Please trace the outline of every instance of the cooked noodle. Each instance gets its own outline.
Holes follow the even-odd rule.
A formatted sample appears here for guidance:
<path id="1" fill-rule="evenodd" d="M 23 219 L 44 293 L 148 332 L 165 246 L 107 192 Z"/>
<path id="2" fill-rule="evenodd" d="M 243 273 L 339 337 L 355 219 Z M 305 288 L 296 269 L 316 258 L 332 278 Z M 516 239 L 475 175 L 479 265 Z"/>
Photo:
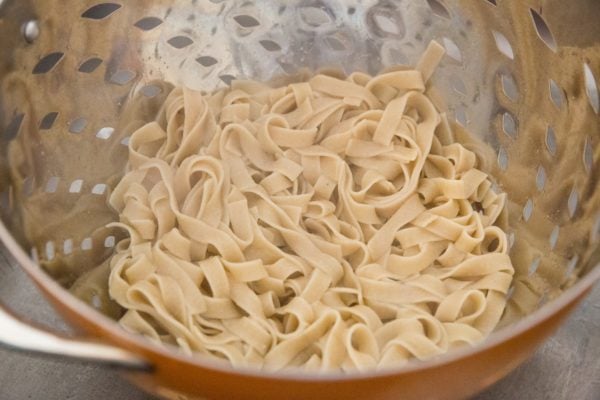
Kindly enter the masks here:
<path id="1" fill-rule="evenodd" d="M 176 344 L 186 351 L 227 359 L 235 366 L 255 365 L 271 371 L 293 366 L 319 370 L 363 370 L 397 365 L 412 358 L 424 359 L 439 355 L 458 345 L 478 343 L 495 328 L 502 314 L 513 273 L 505 232 L 497 225 L 507 196 L 496 192 L 488 175 L 478 169 L 477 155 L 454 141 L 451 126 L 426 95 L 426 84 L 442 56 L 442 47 L 433 42 L 415 70 L 398 70 L 373 77 L 357 72 L 343 80 L 320 74 L 305 82 L 274 88 L 253 81 L 234 81 L 231 87 L 208 95 L 184 88 L 173 89 L 156 120 L 135 132 L 130 139 L 129 170 L 111 195 L 110 204 L 121 215 L 118 225 L 128 231 L 129 238 L 119 243 L 111 261 L 110 296 L 127 310 L 120 322 L 126 328 L 159 342 Z"/>

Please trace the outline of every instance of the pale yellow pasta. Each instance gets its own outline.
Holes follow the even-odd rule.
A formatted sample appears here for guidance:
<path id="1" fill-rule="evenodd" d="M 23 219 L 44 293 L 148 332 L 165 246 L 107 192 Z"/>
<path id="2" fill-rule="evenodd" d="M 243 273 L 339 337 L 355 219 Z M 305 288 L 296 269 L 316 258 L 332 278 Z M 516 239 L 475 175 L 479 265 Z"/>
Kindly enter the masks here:
<path id="1" fill-rule="evenodd" d="M 128 238 L 120 243 L 110 263 L 109 295 L 127 311 L 120 321 L 125 328 L 158 342 L 174 344 L 191 354 L 198 353 L 227 360 L 235 366 L 256 366 L 270 371 L 296 366 L 312 370 L 364 370 L 398 365 L 412 358 L 427 359 L 461 345 L 478 343 L 495 328 L 502 314 L 513 273 L 505 232 L 496 225 L 505 207 L 506 195 L 494 192 L 489 176 L 478 169 L 476 155 L 454 141 L 451 126 L 426 95 L 426 85 L 444 51 L 433 42 L 416 69 L 391 72 L 375 77 L 355 73 L 345 80 L 319 74 L 306 82 L 276 88 L 250 81 L 234 81 L 231 88 L 207 95 L 184 88 L 173 89 L 156 121 L 137 130 L 130 139 L 129 169 L 111 195 L 110 204 L 121 216 L 118 225 L 128 231 Z"/>

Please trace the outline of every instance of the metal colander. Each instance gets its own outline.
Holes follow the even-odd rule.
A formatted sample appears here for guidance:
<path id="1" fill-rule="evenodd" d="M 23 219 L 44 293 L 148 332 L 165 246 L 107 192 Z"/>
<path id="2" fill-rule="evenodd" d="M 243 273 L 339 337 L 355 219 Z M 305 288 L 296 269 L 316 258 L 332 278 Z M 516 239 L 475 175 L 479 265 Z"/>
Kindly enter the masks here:
<path id="1" fill-rule="evenodd" d="M 439 41 L 448 51 L 433 81 L 435 102 L 455 120 L 487 144 L 480 149 L 484 166 L 510 198 L 510 241 L 516 273 L 511 293 L 523 301 L 509 302 L 504 324 L 534 311 L 593 269 L 600 259 L 600 101 L 597 81 L 600 77 L 600 4 L 595 0 L 562 1 L 558 0 L 300 0 L 282 2 L 243 0 L 135 0 L 104 2 L 93 0 L 34 1 L 0 0 L 0 79 L 2 83 L 0 97 L 0 184 L 2 217 L 12 234 L 40 265 L 67 288 L 109 256 L 120 234 L 102 227 L 118 217 L 107 207 L 107 198 L 126 166 L 128 137 L 137 128 L 152 118 L 168 91 L 167 82 L 210 92 L 240 77 L 260 80 L 287 79 L 305 71 L 333 68 L 344 72 L 363 71 L 373 74 L 396 64 L 415 64 L 431 40 Z M 86 299 L 99 308 L 105 300 L 100 289 Z"/>

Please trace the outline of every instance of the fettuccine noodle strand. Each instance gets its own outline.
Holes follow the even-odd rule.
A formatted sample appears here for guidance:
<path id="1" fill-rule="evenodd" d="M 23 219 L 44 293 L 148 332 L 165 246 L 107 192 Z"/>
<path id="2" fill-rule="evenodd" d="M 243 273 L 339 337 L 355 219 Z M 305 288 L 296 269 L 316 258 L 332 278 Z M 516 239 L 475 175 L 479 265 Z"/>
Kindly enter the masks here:
<path id="1" fill-rule="evenodd" d="M 235 366 L 257 366 L 271 371 L 294 366 L 314 370 L 363 370 L 397 365 L 413 358 L 424 359 L 439 355 L 458 345 L 478 343 L 495 328 L 502 314 L 513 273 L 505 232 L 496 225 L 505 207 L 506 195 L 495 192 L 487 174 L 478 169 L 477 155 L 454 141 L 451 126 L 426 95 L 426 85 L 444 51 L 433 42 L 416 69 L 397 70 L 374 77 L 356 72 L 344 80 L 319 74 L 306 82 L 275 88 L 253 81 L 234 81 L 230 87 L 208 95 L 184 88 L 173 89 L 156 120 L 135 132 L 130 139 L 129 170 L 110 196 L 110 205 L 121 215 L 118 225 L 128 231 L 128 239 L 121 241 L 111 261 L 110 294 L 126 311 L 120 322 L 127 329 L 163 343 L 175 344 L 191 354 L 199 353 L 227 360 Z"/>

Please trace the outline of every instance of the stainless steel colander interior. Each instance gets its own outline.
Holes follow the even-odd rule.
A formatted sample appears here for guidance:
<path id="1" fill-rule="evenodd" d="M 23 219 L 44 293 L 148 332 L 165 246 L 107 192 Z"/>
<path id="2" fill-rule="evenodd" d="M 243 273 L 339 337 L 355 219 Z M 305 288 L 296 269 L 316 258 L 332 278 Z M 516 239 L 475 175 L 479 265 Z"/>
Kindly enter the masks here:
<path id="1" fill-rule="evenodd" d="M 67 288 L 109 256 L 120 234 L 102 227 L 117 218 L 105 201 L 125 167 L 129 134 L 151 118 L 167 92 L 165 81 L 207 91 L 226 85 L 235 78 L 270 80 L 325 68 L 374 73 L 398 64 L 415 64 L 430 40 L 438 40 L 448 52 L 434 79 L 436 104 L 481 140 L 482 162 L 510 198 L 510 238 L 516 275 L 511 294 L 521 302 L 510 302 L 504 319 L 506 323 L 534 311 L 592 269 L 599 262 L 600 216 L 600 129 L 598 80 L 600 75 L 600 3 L 595 0 L 560 1 L 552 0 L 297 0 L 284 2 L 244 0 L 134 0 L 107 2 L 92 0 L 36 1 L 27 0 L 0 0 L 0 53 L 0 121 L 1 133 L 0 182 L 2 219 L 33 258 Z M 100 287 L 82 296 L 98 308 L 108 300 Z"/>

